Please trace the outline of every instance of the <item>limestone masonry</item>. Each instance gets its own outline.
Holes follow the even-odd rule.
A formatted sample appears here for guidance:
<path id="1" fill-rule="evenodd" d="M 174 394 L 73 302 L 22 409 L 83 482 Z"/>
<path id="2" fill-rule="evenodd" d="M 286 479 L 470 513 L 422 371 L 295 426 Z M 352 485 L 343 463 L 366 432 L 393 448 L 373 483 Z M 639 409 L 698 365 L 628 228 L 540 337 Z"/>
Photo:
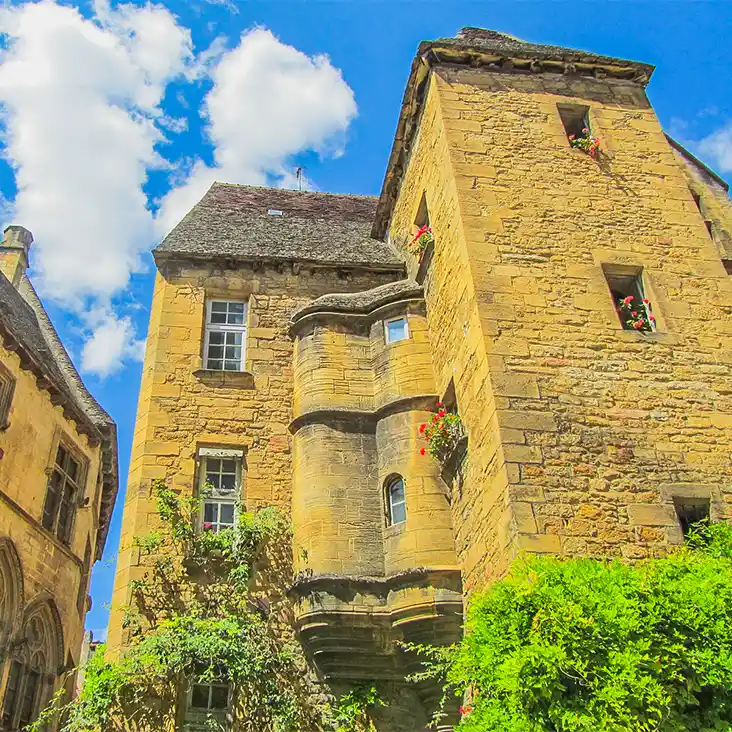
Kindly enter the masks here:
<path id="1" fill-rule="evenodd" d="M 502 575 L 520 551 L 634 559 L 658 555 L 683 541 L 687 523 L 705 516 L 718 521 L 732 518 L 732 210 L 725 182 L 664 133 L 645 93 L 652 66 L 562 48 L 529 44 L 495 32 L 466 28 L 457 37 L 421 43 L 412 67 L 380 198 L 215 184 L 154 252 L 158 268 L 135 432 L 108 644 L 117 653 L 128 642 L 122 619 L 132 583 L 147 571 L 132 540 L 156 524 L 151 482 L 160 478 L 189 496 L 206 480 L 221 487 L 205 504 L 202 531 L 232 525 L 234 485 L 249 510 L 274 504 L 290 513 L 294 530 L 292 595 L 300 639 L 327 682 L 382 681 L 392 692 L 376 723 L 380 732 L 424 730 L 440 690 L 404 683 L 415 662 L 396 642 L 451 642 L 460 636 L 464 597 Z M 438 400 L 460 417 L 465 434 L 442 464 L 426 454 L 420 429 Z M 419 259 L 408 246 L 422 226 L 430 226 L 433 238 Z M 620 307 L 623 300 L 637 307 L 635 328 Z M 581 149 L 588 134 L 600 141 L 598 150 Z"/>

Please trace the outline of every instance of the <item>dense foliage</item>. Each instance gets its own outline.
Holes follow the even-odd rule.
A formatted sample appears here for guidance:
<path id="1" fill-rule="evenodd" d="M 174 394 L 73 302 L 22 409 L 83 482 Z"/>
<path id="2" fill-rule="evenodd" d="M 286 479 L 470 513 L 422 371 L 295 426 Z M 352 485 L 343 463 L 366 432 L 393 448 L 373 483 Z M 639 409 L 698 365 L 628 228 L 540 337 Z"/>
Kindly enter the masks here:
<path id="1" fill-rule="evenodd" d="M 433 652 L 426 673 L 447 672 L 448 688 L 464 698 L 459 732 L 599 732 L 630 732 L 732 731 L 732 525 L 714 524 L 696 528 L 685 548 L 666 557 L 635 564 L 587 559 L 562 559 L 536 556 L 517 561 L 508 577 L 472 598 L 464 640 L 452 654 Z"/>
<path id="2" fill-rule="evenodd" d="M 330 730 L 353 732 L 370 728 L 367 709 L 379 700 L 372 686 L 347 694 L 338 702 L 319 688 L 292 631 L 291 611 L 284 590 L 291 576 L 289 526 L 282 514 L 270 507 L 252 514 L 239 509 L 235 527 L 217 532 L 196 530 L 201 498 L 183 498 L 160 481 L 155 487 L 161 529 L 135 541 L 148 571 L 132 583 L 133 600 L 124 619 L 131 647 L 118 658 L 108 658 L 101 647 L 86 667 L 83 687 L 79 698 L 63 706 L 60 693 L 31 730 L 41 732 L 49 719 L 62 717 L 61 732 L 93 732 L 113 730 L 173 730 L 179 723 L 187 685 L 192 678 L 202 682 L 224 679 L 234 688 L 233 720 L 224 725 L 213 715 L 204 722 L 206 728 L 261 731 Z"/>

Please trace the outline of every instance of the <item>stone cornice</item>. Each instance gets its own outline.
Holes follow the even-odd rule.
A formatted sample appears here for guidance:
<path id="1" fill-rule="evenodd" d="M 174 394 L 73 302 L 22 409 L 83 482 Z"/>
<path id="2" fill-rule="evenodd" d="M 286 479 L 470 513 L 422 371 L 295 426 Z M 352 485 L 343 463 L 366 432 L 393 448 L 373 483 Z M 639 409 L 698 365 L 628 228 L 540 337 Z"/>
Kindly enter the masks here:
<path id="1" fill-rule="evenodd" d="M 381 419 L 396 413 L 415 410 L 421 410 L 428 411 L 439 397 L 434 394 L 424 394 L 400 398 L 371 411 L 340 408 L 332 408 L 312 410 L 299 415 L 292 420 L 289 426 L 289 431 L 293 434 L 307 425 L 319 423 L 326 423 L 335 421 L 352 425 L 356 428 L 363 426 L 373 430 Z"/>

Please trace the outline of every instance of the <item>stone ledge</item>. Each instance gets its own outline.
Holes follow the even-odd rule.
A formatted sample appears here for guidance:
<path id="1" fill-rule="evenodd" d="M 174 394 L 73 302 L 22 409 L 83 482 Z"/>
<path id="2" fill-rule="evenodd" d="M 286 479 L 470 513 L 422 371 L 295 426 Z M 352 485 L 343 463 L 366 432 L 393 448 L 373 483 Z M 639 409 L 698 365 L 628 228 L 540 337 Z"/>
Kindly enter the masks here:
<path id="1" fill-rule="evenodd" d="M 336 421 L 355 425 L 360 428 L 363 424 L 374 430 L 377 423 L 386 416 L 401 412 L 414 410 L 429 411 L 438 398 L 436 394 L 424 394 L 397 399 L 373 411 L 342 408 L 331 408 L 317 409 L 303 413 L 292 420 L 289 426 L 289 431 L 294 434 L 303 427 L 315 423 L 326 423 Z"/>
<path id="2" fill-rule="evenodd" d="M 632 504 L 627 507 L 629 520 L 631 526 L 677 526 L 678 520 L 673 505 L 665 504 Z"/>
<path id="3" fill-rule="evenodd" d="M 192 373 L 200 381 L 208 386 L 247 389 L 254 389 L 254 375 L 249 372 L 244 372 L 224 371 L 204 369 L 198 369 Z"/>

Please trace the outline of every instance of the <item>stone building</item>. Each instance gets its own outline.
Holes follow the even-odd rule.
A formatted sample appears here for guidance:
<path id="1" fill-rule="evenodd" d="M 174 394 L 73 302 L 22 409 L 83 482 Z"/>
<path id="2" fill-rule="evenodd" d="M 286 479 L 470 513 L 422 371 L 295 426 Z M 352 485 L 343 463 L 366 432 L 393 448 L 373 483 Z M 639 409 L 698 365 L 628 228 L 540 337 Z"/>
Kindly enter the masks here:
<path id="1" fill-rule="evenodd" d="M 75 685 L 71 674 L 80 660 L 86 612 L 89 608 L 88 588 L 92 564 L 102 555 L 118 485 L 116 425 L 85 388 L 50 321 L 26 273 L 33 236 L 24 228 L 10 225 L 0 246 L 0 698 L 2 702 L 0 730 L 19 730 L 34 719 L 50 697 L 62 684 L 72 694 Z"/>
<path id="2" fill-rule="evenodd" d="M 446 642 L 459 636 L 465 596 L 501 575 L 519 552 L 640 558 L 656 555 L 681 542 L 687 523 L 708 514 L 714 520 L 732 517 L 732 347 L 732 212 L 725 182 L 664 133 L 645 93 L 652 66 L 574 50 L 526 43 L 492 31 L 466 28 L 456 37 L 421 43 L 410 72 L 381 196 L 373 198 L 215 184 L 155 251 L 157 270 L 109 636 L 114 649 L 125 645 L 120 611 L 129 600 L 129 585 L 145 571 L 131 539 L 152 522 L 151 482 L 160 477 L 182 492 L 192 493 L 208 477 L 238 488 L 248 509 L 273 504 L 292 512 L 295 580 L 292 589 L 299 635 L 322 674 L 334 681 L 383 680 L 394 691 L 376 726 L 387 732 L 424 729 L 435 690 L 402 683 L 412 664 L 396 640 Z M 438 398 L 462 422 L 463 436 L 442 463 L 424 454 L 421 430 Z M 233 496 L 226 490 L 210 497 L 204 520 L 216 528 L 233 522 Z M 433 236 L 418 258 L 409 243 L 427 225 Z"/>

